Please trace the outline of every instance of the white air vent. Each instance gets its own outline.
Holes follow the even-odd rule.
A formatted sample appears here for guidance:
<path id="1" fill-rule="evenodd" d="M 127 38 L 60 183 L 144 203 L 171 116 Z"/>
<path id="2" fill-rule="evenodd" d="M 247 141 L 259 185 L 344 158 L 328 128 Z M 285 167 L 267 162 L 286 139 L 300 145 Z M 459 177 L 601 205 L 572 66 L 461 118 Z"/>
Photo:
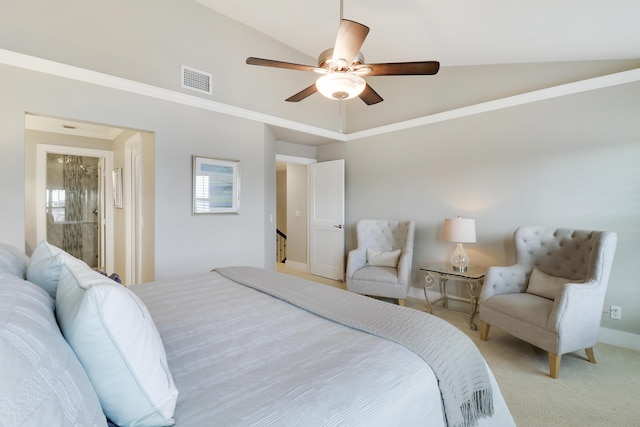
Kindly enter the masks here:
<path id="1" fill-rule="evenodd" d="M 208 73 L 189 67 L 182 65 L 182 87 L 211 95 L 212 91 L 211 87 L 212 75 Z"/>

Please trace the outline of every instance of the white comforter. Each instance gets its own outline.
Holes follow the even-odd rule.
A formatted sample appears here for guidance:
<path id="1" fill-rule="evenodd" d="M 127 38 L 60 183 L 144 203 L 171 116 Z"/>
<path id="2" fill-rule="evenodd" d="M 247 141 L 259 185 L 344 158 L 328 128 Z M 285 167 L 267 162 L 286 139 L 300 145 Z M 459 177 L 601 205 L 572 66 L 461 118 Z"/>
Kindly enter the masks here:
<path id="1" fill-rule="evenodd" d="M 139 285 L 131 288 L 148 306 L 164 342 L 171 371 L 180 394 L 174 418 L 178 427 L 211 425 L 220 426 L 381 426 L 400 425 L 445 426 L 441 398 L 434 374 L 421 358 L 398 344 L 324 319 L 277 299 L 229 280 L 216 273 L 178 281 Z M 481 421 L 480 426 L 514 426 L 513 421 L 492 376 L 495 416 Z"/>

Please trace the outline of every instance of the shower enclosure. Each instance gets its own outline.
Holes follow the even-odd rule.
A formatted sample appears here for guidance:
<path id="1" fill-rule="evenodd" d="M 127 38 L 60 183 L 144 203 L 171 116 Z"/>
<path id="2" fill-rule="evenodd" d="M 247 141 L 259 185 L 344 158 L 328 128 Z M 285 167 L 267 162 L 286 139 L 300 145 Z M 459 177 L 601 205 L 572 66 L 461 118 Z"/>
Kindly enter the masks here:
<path id="1" fill-rule="evenodd" d="M 102 204 L 101 176 L 102 159 L 95 157 L 51 153 L 47 153 L 46 166 L 46 179 L 45 202 L 47 221 L 46 232 L 49 243 L 59 247 L 75 257 L 81 259 L 94 269 L 103 269 L 100 250 L 102 237 L 100 224 Z"/>

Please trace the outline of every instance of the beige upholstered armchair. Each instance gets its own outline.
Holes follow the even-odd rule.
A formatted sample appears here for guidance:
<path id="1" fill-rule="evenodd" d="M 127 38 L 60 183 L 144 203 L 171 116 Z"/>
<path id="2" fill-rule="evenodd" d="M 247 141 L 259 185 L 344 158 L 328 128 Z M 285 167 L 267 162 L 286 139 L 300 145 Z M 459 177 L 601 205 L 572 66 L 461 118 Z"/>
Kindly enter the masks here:
<path id="1" fill-rule="evenodd" d="M 414 243 L 415 225 L 413 221 L 361 220 L 356 224 L 357 248 L 349 252 L 348 257 L 346 275 L 347 290 L 366 295 L 398 299 L 398 304 L 403 305 L 409 289 L 411 273 Z"/>
<path id="2" fill-rule="evenodd" d="M 597 341 L 605 295 L 618 236 L 613 232 L 579 230 L 544 227 L 520 227 L 514 234 L 516 264 L 508 267 L 490 267 L 487 271 L 482 291 L 479 298 L 481 327 L 481 339 L 486 341 L 492 325 L 549 352 L 549 369 L 551 378 L 558 378 L 561 355 L 585 348 L 589 362 L 595 363 L 593 348 Z"/>

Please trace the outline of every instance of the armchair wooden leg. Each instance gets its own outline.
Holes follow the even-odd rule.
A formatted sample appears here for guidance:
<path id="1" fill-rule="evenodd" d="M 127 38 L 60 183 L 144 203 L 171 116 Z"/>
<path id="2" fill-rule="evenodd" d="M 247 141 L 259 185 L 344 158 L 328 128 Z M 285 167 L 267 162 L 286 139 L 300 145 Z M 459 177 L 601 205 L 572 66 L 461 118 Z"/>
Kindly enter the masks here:
<path id="1" fill-rule="evenodd" d="M 398 299 L 398 304 L 399 306 L 403 306 L 404 308 L 405 304 L 405 300 L 403 299 Z"/>
<path id="2" fill-rule="evenodd" d="M 585 349 L 589 362 L 596 364 L 596 358 L 595 360 L 594 350 L 592 346 L 591 348 L 587 348 Z"/>
<path id="3" fill-rule="evenodd" d="M 490 328 L 490 325 L 484 322 L 481 322 L 481 326 L 480 339 L 483 341 L 487 341 Z"/>
<path id="4" fill-rule="evenodd" d="M 557 355 L 553 353 L 549 352 L 549 366 L 550 376 L 555 379 L 559 378 L 558 377 L 561 361 L 561 355 Z"/>

